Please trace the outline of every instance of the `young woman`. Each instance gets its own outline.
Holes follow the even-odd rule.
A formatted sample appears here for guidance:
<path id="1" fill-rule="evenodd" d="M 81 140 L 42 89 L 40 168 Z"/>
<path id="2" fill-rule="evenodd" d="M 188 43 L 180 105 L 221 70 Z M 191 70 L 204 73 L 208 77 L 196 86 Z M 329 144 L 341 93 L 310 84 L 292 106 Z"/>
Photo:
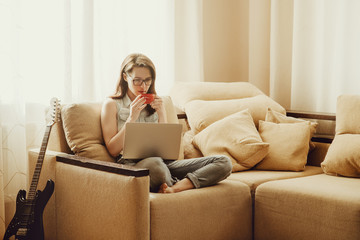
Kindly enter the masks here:
<path id="1" fill-rule="evenodd" d="M 211 156 L 199 158 L 176 161 L 165 161 L 158 157 L 151 157 L 139 161 L 123 159 L 121 157 L 124 144 L 125 123 L 130 122 L 157 122 L 166 123 L 166 113 L 162 99 L 156 95 L 155 86 L 155 81 L 156 77 L 155 66 L 149 58 L 141 54 L 131 54 L 125 58 L 122 64 L 115 94 L 106 100 L 103 105 L 101 115 L 101 124 L 105 143 L 108 150 L 111 155 L 117 158 L 118 162 L 122 164 L 136 166 L 142 168 L 148 168 L 150 173 L 150 189 L 152 192 L 169 193 L 178 192 L 189 189 L 203 187 L 213 185 L 229 176 L 231 172 L 232 167 L 230 159 L 225 156 Z M 155 94 L 155 100 L 149 104 L 145 104 L 145 98 L 141 95 L 145 93 L 150 93 Z"/>

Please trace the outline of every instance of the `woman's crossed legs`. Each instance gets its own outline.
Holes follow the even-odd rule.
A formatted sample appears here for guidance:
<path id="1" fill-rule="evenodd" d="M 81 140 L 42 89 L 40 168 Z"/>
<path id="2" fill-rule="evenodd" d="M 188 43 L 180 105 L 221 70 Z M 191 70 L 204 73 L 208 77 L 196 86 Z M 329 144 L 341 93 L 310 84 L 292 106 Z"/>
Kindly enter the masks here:
<path id="1" fill-rule="evenodd" d="M 150 190 L 153 192 L 172 193 L 194 188 L 199 188 L 213 185 L 226 178 L 230 175 L 232 167 L 230 159 L 227 156 L 219 155 L 211 156 L 175 161 L 164 161 L 158 157 L 152 157 L 144 159 L 137 163 L 135 166 L 142 168 L 148 168 L 150 172 Z"/>

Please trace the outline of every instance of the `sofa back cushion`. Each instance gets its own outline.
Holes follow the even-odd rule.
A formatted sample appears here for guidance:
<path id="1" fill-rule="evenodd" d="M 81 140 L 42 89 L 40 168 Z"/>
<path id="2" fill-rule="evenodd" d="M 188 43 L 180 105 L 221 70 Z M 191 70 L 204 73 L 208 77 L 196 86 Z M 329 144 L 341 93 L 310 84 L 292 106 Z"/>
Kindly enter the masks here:
<path id="1" fill-rule="evenodd" d="M 101 122 L 100 118 L 102 103 L 77 103 L 75 104 L 63 105 L 61 113 L 64 132 L 67 143 L 73 153 L 77 155 L 93 159 L 101 160 L 110 162 L 115 160 L 108 152 L 105 146 L 102 134 Z M 167 116 L 167 121 L 170 123 L 178 123 L 177 115 L 173 106 L 171 98 L 166 95 L 163 100 Z M 179 159 L 183 159 L 183 147 L 181 146 L 179 157 Z"/>
<path id="2" fill-rule="evenodd" d="M 190 127 L 196 133 L 201 131 L 207 127 L 211 124 L 225 117 L 237 112 L 247 109 L 251 115 L 257 128 L 259 120 L 265 120 L 266 115 L 269 107 L 280 113 L 285 114 L 286 112 L 284 108 L 279 104 L 266 95 L 257 95 L 259 96 L 245 98 L 241 99 L 223 100 L 206 101 L 202 100 L 194 100 L 186 104 L 185 109 Z"/>
<path id="3" fill-rule="evenodd" d="M 183 111 L 185 110 L 185 104 L 193 100 L 225 100 L 246 98 L 264 94 L 263 92 L 249 82 L 176 82 L 172 88 L 170 94 L 174 102 L 174 105 Z"/>

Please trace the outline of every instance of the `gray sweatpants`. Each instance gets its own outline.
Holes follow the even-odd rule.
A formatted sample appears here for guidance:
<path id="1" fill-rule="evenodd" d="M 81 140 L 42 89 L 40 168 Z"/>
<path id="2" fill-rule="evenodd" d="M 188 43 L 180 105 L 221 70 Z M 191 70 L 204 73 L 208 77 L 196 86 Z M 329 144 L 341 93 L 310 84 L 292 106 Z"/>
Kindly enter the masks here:
<path id="1" fill-rule="evenodd" d="M 167 183 L 168 186 L 173 186 L 178 181 L 186 177 L 192 182 L 195 188 L 199 188 L 213 185 L 227 178 L 230 174 L 232 169 L 232 165 L 230 160 L 227 156 L 219 155 L 211 156 L 198 158 L 174 161 L 164 161 L 158 157 L 154 157 L 146 158 L 137 162 L 123 159 L 118 162 L 127 165 L 132 165 L 141 168 L 145 168 L 149 169 L 150 175 L 150 191 L 157 192 L 162 183 Z"/>

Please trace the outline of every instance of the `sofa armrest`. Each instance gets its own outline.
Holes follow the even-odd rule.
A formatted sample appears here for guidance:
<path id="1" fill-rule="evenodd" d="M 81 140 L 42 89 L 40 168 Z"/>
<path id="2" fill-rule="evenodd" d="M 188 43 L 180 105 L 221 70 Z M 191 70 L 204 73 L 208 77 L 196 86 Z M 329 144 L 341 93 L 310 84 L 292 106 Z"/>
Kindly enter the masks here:
<path id="1" fill-rule="evenodd" d="M 55 188 L 56 196 L 56 219 L 57 239 L 149 239 L 150 232 L 149 191 L 149 178 L 147 169 L 138 169 L 114 163 L 104 162 L 66 154 L 57 155 Z"/>
<path id="2" fill-rule="evenodd" d="M 75 155 L 67 154 L 60 154 L 56 156 L 56 161 L 66 163 L 72 165 L 88 168 L 102 171 L 114 173 L 123 175 L 127 176 L 142 177 L 147 176 L 149 175 L 149 171 L 148 169 L 138 168 L 130 166 L 115 163 L 96 160 L 95 160 L 88 158 Z"/>

